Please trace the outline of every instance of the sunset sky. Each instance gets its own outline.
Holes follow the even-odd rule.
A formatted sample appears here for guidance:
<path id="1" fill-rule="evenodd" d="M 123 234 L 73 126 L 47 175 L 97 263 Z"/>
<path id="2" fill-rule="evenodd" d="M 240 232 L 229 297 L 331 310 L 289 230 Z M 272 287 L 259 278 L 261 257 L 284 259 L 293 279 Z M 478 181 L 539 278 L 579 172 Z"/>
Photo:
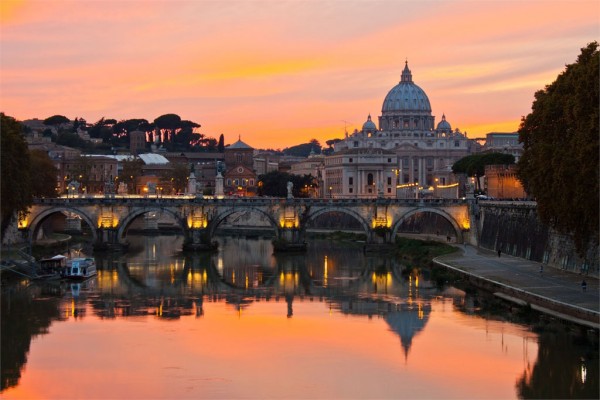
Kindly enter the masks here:
<path id="1" fill-rule="evenodd" d="M 212 138 L 224 133 L 226 144 L 241 139 L 255 148 L 284 148 L 316 138 L 321 142 L 343 136 L 345 130 L 360 129 L 370 112 L 376 122 L 387 92 L 398 83 L 406 59 L 416 82 L 428 95 L 437 124 L 444 113 L 450 123 L 473 139 L 492 131 L 515 132 L 522 116 L 530 112 L 534 92 L 553 82 L 565 65 L 575 62 L 581 48 L 600 37 L 600 1 L 572 1 L 272 1 L 0 1 L 0 111 L 18 119 L 45 118 L 57 114 L 84 118 L 91 124 L 103 117 L 118 119 L 143 118 L 151 121 L 162 114 L 173 113 L 202 125 L 200 132 Z"/>

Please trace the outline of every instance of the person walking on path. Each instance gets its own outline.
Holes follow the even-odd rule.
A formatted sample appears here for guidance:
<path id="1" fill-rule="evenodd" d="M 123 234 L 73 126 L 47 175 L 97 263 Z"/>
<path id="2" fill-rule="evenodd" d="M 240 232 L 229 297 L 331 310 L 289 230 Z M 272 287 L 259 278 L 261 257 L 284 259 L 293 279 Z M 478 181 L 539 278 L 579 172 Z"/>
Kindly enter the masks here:
<path id="1" fill-rule="evenodd" d="M 583 291 L 585 292 L 587 287 L 587 283 L 586 283 L 585 279 L 584 279 L 581 284 L 582 290 Z"/>
<path id="2" fill-rule="evenodd" d="M 501 255 L 501 251 L 499 248 L 497 252 L 498 256 L 499 258 Z"/>
<path id="3" fill-rule="evenodd" d="M 542 275 L 544 267 L 543 263 L 542 265 L 541 263 L 539 271 L 540 273 L 540 275 Z"/>

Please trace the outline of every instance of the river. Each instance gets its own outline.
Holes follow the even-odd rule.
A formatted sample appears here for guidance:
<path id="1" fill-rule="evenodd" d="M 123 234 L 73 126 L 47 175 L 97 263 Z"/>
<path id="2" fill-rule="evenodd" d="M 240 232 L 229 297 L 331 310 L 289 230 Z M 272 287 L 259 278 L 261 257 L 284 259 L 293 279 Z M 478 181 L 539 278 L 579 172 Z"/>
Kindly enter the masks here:
<path id="1" fill-rule="evenodd" d="M 300 399 L 447 399 L 598 398 L 598 343 L 581 329 L 507 308 L 487 295 L 457 283 L 442 285 L 429 269 L 409 270 L 387 255 L 364 255 L 357 243 L 323 240 L 310 241 L 306 254 L 273 256 L 270 240 L 220 237 L 220 252 L 210 255 L 181 254 L 181 236 L 130 236 L 130 249 L 126 254 L 96 255 L 99 275 L 83 283 L 22 283 L 2 286 L 2 399 L 65 398 L 119 399 L 180 398 L 235 399 L 295 398 Z"/>

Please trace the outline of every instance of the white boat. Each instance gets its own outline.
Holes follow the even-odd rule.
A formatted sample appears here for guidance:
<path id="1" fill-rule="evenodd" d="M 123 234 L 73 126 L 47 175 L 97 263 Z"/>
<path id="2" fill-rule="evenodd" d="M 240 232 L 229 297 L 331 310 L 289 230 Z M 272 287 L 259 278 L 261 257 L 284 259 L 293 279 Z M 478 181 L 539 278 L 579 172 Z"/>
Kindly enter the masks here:
<path id="1" fill-rule="evenodd" d="M 96 275 L 97 272 L 94 258 L 75 258 L 68 260 L 66 266 L 64 270 L 64 277 L 72 279 L 86 279 Z"/>

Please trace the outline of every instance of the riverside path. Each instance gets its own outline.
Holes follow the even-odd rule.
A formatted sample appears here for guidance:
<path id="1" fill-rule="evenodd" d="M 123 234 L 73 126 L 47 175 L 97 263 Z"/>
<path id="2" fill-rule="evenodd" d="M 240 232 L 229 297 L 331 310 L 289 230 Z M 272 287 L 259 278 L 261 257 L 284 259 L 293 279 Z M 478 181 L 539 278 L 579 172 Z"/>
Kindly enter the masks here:
<path id="1" fill-rule="evenodd" d="M 533 309 L 552 316 L 596 329 L 600 329 L 600 292 L 598 279 L 591 276 L 581 275 L 546 266 L 540 271 L 541 263 L 503 254 L 499 257 L 496 252 L 470 246 L 461 246 L 457 252 L 434 259 L 434 263 L 465 275 L 468 280 L 481 287 L 491 290 L 497 296 L 521 305 L 530 305 Z M 584 279 L 586 283 L 585 291 L 582 286 Z"/>

